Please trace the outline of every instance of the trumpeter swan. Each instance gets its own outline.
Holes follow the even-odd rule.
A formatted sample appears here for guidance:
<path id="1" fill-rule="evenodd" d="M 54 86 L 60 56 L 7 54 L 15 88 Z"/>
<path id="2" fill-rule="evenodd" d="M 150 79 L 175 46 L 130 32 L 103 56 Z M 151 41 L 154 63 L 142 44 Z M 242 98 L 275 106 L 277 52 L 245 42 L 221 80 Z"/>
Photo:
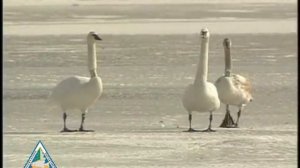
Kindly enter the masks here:
<path id="1" fill-rule="evenodd" d="M 207 28 L 201 30 L 201 49 L 199 61 L 198 65 L 195 79 L 193 84 L 188 85 L 185 91 L 183 96 L 182 101 L 184 107 L 188 113 L 189 123 L 189 127 L 188 132 L 196 131 L 191 127 L 192 117 L 192 111 L 201 112 L 210 112 L 209 121 L 209 125 L 205 132 L 215 131 L 211 129 L 211 123 L 213 118 L 212 113 L 220 107 L 220 103 L 217 90 L 213 83 L 207 82 L 208 64 L 208 60 L 209 38 L 209 32 Z"/>
<path id="2" fill-rule="evenodd" d="M 226 104 L 226 112 L 225 117 L 220 127 L 225 127 L 229 128 L 234 127 L 238 127 L 238 124 L 242 109 L 248 103 L 252 101 L 251 89 L 251 85 L 248 79 L 240 75 L 231 73 L 231 56 L 230 51 L 231 43 L 230 39 L 226 38 L 225 38 L 223 43 L 225 54 L 225 75 L 224 75 L 217 79 L 215 83 L 216 86 L 218 91 L 220 101 L 225 104 Z M 237 120 L 235 124 L 230 114 L 229 107 L 229 105 L 238 106 L 239 110 L 237 114 Z"/>
<path id="3" fill-rule="evenodd" d="M 88 111 L 88 109 L 92 104 L 96 102 L 101 95 L 103 91 L 101 78 L 97 75 L 97 68 L 96 47 L 96 40 L 102 40 L 97 34 L 93 32 L 89 32 L 87 36 L 88 56 L 88 67 L 91 77 L 86 77 L 76 76 L 70 77 L 65 79 L 59 83 L 57 85 L 53 90 L 50 96 L 50 100 L 58 104 L 62 109 L 63 113 L 64 129 L 60 132 L 67 132 L 78 131 L 76 130 L 72 130 L 68 129 L 66 125 L 67 113 L 66 111 L 70 109 L 77 109 L 81 110 L 82 114 L 81 124 L 79 130 L 80 131 L 94 131 L 92 130 L 84 130 L 84 124 L 85 116 Z"/>

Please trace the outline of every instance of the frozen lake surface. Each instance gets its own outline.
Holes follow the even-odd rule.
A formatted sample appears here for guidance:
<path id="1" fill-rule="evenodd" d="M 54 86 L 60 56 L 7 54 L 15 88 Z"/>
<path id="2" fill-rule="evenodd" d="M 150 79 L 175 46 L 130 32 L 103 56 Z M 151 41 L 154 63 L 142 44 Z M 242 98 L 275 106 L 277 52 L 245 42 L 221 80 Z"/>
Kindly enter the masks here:
<path id="1" fill-rule="evenodd" d="M 23 167 L 38 140 L 42 140 L 55 163 L 59 167 L 210 167 L 280 168 L 295 168 L 297 163 L 297 58 L 296 5 L 288 3 L 246 3 L 228 4 L 217 6 L 212 4 L 185 4 L 186 6 L 165 4 L 155 5 L 111 5 L 47 6 L 9 6 L 4 9 L 4 99 L 4 167 Z M 184 133 L 188 126 L 187 113 L 182 106 L 181 99 L 185 86 L 193 82 L 200 49 L 199 31 L 204 25 L 211 31 L 208 80 L 213 82 L 223 73 L 224 61 L 222 42 L 225 37 L 229 37 L 232 41 L 233 72 L 238 72 L 252 81 L 254 89 L 254 101 L 247 106 L 241 117 L 239 129 L 223 129 L 218 127 L 224 116 L 224 105 L 214 113 L 213 128 L 218 131 L 214 133 Z M 90 30 L 97 31 L 104 40 L 97 44 L 99 73 L 103 81 L 104 91 L 103 97 L 91 108 L 86 119 L 86 127 L 97 131 L 93 133 L 79 133 L 63 134 L 58 132 L 62 129 L 62 114 L 60 109 L 51 108 L 47 103 L 48 94 L 57 83 L 68 76 L 76 75 L 89 76 L 87 67 L 85 35 Z M 208 124 L 208 114 L 194 114 L 193 125 L 196 129 L 205 129 Z M 80 112 L 72 111 L 68 120 L 69 128 L 78 128 L 80 123 Z M 237 109 L 232 108 L 232 113 L 236 119 Z M 166 127 L 160 126 L 161 120 Z M 204 5 L 206 10 L 201 10 Z"/>

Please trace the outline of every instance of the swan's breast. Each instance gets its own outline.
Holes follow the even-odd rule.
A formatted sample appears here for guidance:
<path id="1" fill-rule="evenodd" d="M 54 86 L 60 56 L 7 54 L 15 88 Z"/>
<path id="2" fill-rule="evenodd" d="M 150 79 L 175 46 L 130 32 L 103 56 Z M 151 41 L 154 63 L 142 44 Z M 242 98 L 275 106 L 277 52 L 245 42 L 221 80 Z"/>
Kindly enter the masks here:
<path id="1" fill-rule="evenodd" d="M 195 104 L 196 96 L 194 93 L 194 86 L 191 84 L 187 86 L 185 90 L 183 95 L 182 100 L 183 105 L 187 111 L 192 111 L 194 104 Z"/>
<path id="2" fill-rule="evenodd" d="M 102 81 L 100 77 L 93 77 L 95 78 L 91 78 L 89 82 L 89 86 L 88 87 L 89 91 L 94 93 L 95 97 L 100 97 L 102 94 L 103 90 Z"/>
<path id="3" fill-rule="evenodd" d="M 199 87 L 196 86 L 191 84 L 186 89 L 183 98 L 183 104 L 185 108 L 189 111 L 193 111 L 204 112 L 213 111 L 219 108 L 220 106 L 220 102 L 218 97 L 218 93 L 214 85 L 210 83 L 206 83 L 206 85 L 204 88 L 203 86 Z"/>
<path id="4" fill-rule="evenodd" d="M 220 102 L 217 89 L 215 85 L 213 83 L 207 82 L 207 86 L 206 87 L 207 91 L 206 91 L 209 103 L 211 107 L 210 111 L 214 111 L 220 108 Z"/>
<path id="5" fill-rule="evenodd" d="M 215 85 L 217 89 L 219 97 L 222 99 L 225 97 L 228 97 L 230 95 L 234 92 L 234 86 L 232 80 L 232 78 L 230 77 L 223 76 L 219 78 L 215 83 Z"/>

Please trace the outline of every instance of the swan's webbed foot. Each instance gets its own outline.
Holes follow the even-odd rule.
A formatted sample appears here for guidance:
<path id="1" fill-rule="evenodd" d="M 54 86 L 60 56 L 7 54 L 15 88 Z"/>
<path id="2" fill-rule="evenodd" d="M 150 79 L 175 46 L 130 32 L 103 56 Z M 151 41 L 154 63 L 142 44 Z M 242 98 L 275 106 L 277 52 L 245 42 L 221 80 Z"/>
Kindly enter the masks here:
<path id="1" fill-rule="evenodd" d="M 203 130 L 200 132 L 215 132 L 217 131 L 210 128 L 205 129 L 207 130 Z"/>
<path id="2" fill-rule="evenodd" d="M 187 130 L 183 132 L 199 132 L 199 130 L 196 130 L 192 128 L 190 128 Z"/>
<path id="3" fill-rule="evenodd" d="M 236 123 L 230 128 L 239 128 L 238 124 Z"/>
<path id="4" fill-rule="evenodd" d="M 233 119 L 232 116 L 231 116 L 229 111 L 227 111 L 224 118 L 222 123 L 221 123 L 220 127 L 227 128 L 235 128 L 235 124 Z"/>
<path id="5" fill-rule="evenodd" d="M 81 127 L 79 130 L 81 132 L 96 132 L 93 130 L 87 130 Z"/>
<path id="6" fill-rule="evenodd" d="M 85 110 L 83 110 L 82 113 L 82 117 L 81 124 L 79 130 L 81 132 L 94 132 L 94 130 L 86 130 L 84 129 L 84 125 L 85 115 L 87 111 Z"/>
<path id="7" fill-rule="evenodd" d="M 67 128 L 65 128 L 59 132 L 77 132 L 79 130 L 71 130 Z"/>

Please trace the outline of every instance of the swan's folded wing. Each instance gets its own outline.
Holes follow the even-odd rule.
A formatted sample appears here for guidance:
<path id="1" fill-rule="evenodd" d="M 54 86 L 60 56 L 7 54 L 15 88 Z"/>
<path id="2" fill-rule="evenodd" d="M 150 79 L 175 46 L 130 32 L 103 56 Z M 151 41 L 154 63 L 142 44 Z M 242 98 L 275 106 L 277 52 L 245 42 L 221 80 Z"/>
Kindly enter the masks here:
<path id="1" fill-rule="evenodd" d="M 75 92 L 86 83 L 91 79 L 89 78 L 77 76 L 73 76 L 75 77 L 70 77 L 60 82 L 53 90 L 51 96 L 50 94 L 50 99 L 54 100 L 58 100 L 66 95 L 68 95 L 73 92 Z"/>
<path id="2" fill-rule="evenodd" d="M 246 78 L 240 75 L 234 74 L 233 76 L 232 74 L 234 81 L 234 85 L 238 88 L 239 88 L 249 93 L 250 94 L 252 90 L 252 86 L 249 80 Z"/>

